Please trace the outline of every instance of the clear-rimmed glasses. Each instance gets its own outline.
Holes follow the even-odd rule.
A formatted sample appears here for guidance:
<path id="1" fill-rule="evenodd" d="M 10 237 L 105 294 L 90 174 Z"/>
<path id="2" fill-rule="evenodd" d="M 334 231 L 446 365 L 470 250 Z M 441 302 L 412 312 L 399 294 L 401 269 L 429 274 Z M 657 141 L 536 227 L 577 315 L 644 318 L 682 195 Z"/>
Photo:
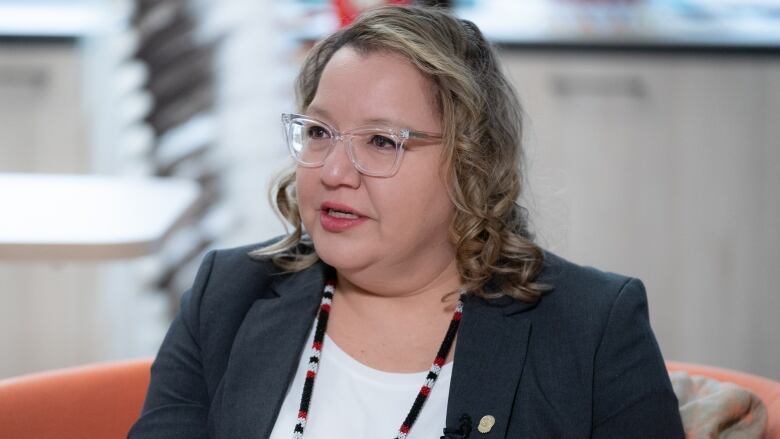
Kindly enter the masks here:
<path id="1" fill-rule="evenodd" d="M 282 117 L 287 144 L 293 158 L 302 167 L 321 167 L 339 140 L 345 141 L 349 158 L 358 171 L 366 175 L 380 177 L 388 177 L 394 175 L 400 165 L 405 146 L 414 141 L 415 146 L 439 143 L 441 139 L 440 134 L 384 127 L 361 127 L 343 132 L 338 131 L 329 125 L 314 118 L 302 115 L 284 113 Z"/>

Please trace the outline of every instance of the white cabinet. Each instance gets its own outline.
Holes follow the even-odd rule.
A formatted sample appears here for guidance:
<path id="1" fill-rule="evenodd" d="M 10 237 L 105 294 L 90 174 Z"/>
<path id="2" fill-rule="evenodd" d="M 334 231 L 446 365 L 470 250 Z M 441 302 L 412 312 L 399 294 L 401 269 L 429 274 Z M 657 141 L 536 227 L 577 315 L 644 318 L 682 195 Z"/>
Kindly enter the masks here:
<path id="1" fill-rule="evenodd" d="M 65 41 L 52 43 L 0 40 L 0 172 L 33 172 L 80 173 L 89 171 L 90 153 L 86 127 L 81 108 L 73 104 L 81 102 L 81 60 L 76 45 Z M 96 312 L 99 302 L 97 270 L 94 266 L 33 264 L 2 262 L 0 266 L 0 350 L 6 354 L 0 364 L 0 378 L 27 372 L 76 364 L 99 357 L 100 332 L 94 330 L 103 317 Z"/>
<path id="2" fill-rule="evenodd" d="M 513 51 L 506 49 L 502 53 L 507 71 L 518 90 L 527 113 L 526 140 L 531 214 L 542 245 L 577 262 L 637 276 L 647 284 L 653 324 L 664 354 L 669 359 L 703 362 L 746 370 L 780 379 L 780 318 L 780 288 L 773 281 L 780 266 L 780 58 L 710 57 L 687 55 L 572 54 Z"/>
<path id="3" fill-rule="evenodd" d="M 20 261 L 0 261 L 0 378 L 31 372 L 153 352 L 164 330 L 158 322 L 166 320 L 163 295 L 139 295 L 142 280 L 131 261 L 96 263 L 68 262 L 62 263 L 26 262 Z M 95 152 L 89 134 L 91 128 L 84 97 L 83 55 L 79 45 L 65 41 L 0 40 L 0 172 L 71 173 L 88 173 L 93 171 Z M 66 215 L 53 215 L 50 220 L 53 227 Z M 63 209 L 76 208 L 79 203 L 63 202 Z M 0 205 L 0 215 L 4 215 L 6 206 Z"/>
<path id="4" fill-rule="evenodd" d="M 74 42 L 63 41 L 48 43 L 29 41 L 0 41 L 0 172 L 26 172 L 77 173 L 90 171 L 91 160 L 84 109 L 79 103 L 83 102 L 81 58 L 79 49 Z"/>

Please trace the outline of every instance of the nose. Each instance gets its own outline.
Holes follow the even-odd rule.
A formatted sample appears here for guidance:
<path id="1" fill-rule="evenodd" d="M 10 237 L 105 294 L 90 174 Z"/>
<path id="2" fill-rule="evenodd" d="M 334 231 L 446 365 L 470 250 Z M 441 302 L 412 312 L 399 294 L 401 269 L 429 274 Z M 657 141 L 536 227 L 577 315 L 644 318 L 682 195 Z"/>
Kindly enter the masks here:
<path id="1" fill-rule="evenodd" d="M 337 138 L 330 153 L 326 158 L 321 170 L 321 180 L 324 185 L 332 187 L 345 186 L 355 188 L 360 187 L 361 175 L 352 162 L 347 151 L 349 138 Z"/>

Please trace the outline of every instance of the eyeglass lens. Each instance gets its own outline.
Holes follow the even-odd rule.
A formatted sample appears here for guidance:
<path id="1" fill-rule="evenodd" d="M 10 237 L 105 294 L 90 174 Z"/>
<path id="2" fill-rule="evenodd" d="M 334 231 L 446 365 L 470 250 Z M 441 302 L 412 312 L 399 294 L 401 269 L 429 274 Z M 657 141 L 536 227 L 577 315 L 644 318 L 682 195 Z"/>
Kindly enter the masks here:
<path id="1" fill-rule="evenodd" d="M 384 173 L 392 171 L 400 152 L 400 143 L 396 136 L 389 131 L 378 129 L 360 129 L 344 135 L 346 141 L 350 149 L 350 157 L 360 169 L 373 173 Z M 319 165 L 323 163 L 338 140 L 330 128 L 319 124 L 315 121 L 303 119 L 292 119 L 288 125 L 288 138 L 291 143 L 291 148 L 296 159 L 304 164 L 313 165 Z"/>

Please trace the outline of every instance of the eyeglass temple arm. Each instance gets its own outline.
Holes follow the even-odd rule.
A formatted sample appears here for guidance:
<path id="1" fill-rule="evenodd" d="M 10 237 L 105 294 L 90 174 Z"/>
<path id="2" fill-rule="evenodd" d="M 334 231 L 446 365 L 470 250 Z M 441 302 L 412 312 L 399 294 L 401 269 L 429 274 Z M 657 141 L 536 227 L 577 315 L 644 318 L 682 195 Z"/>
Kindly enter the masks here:
<path id="1" fill-rule="evenodd" d="M 439 134 L 408 130 L 408 139 L 415 139 L 433 141 L 437 141 L 442 139 L 442 136 Z"/>

